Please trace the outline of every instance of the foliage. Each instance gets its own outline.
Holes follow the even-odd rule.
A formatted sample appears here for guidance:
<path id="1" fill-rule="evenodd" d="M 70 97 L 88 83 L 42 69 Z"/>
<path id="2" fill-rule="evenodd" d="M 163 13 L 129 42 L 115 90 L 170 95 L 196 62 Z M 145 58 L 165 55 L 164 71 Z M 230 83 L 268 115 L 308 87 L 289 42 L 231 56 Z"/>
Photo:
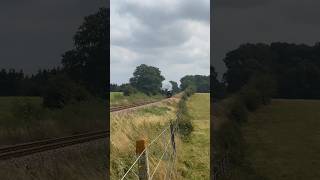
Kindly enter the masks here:
<path id="1" fill-rule="evenodd" d="M 107 8 L 101 8 L 98 12 L 92 15 L 85 17 L 83 24 L 79 28 L 74 37 L 74 48 L 71 50 L 64 53 L 62 61 L 63 68 L 72 79 L 83 84 L 91 93 L 98 96 L 105 97 L 107 78 L 107 60 L 109 57 L 109 45 L 108 41 L 109 37 L 109 33 L 107 12 Z"/>
<path id="2" fill-rule="evenodd" d="M 138 92 L 137 89 L 135 89 L 132 85 L 128 84 L 124 84 L 126 85 L 122 86 L 122 91 L 124 96 L 129 96 Z"/>
<path id="3" fill-rule="evenodd" d="M 22 71 L 24 70 L 17 71 L 13 69 L 9 69 L 9 70 L 2 69 L 0 72 L 0 85 L 1 87 L 0 92 L 0 96 L 38 96 L 44 91 L 43 87 L 48 79 L 50 75 L 54 75 L 61 72 L 60 68 L 54 68 L 50 70 L 40 70 L 36 73 L 30 76 L 28 76 Z"/>
<path id="4" fill-rule="evenodd" d="M 224 83 L 219 81 L 218 79 L 218 75 L 213 66 L 211 66 L 210 69 L 211 73 L 210 71 L 210 81 L 211 81 L 210 83 L 212 87 L 213 91 L 213 93 L 212 91 L 215 100 L 224 98 L 226 95 L 226 88 Z"/>
<path id="5" fill-rule="evenodd" d="M 320 81 L 320 64 L 318 60 L 320 57 L 320 45 L 318 43 L 313 46 L 282 43 L 276 42 L 278 43 L 264 44 L 260 43 L 256 44 L 243 44 L 238 48 L 226 54 L 224 61 L 228 69 L 224 76 L 224 80 L 227 84 L 227 90 L 231 93 L 237 92 L 257 75 L 262 74 L 269 76 L 268 81 L 277 89 L 277 93 L 271 92 L 260 92 L 269 94 L 273 94 L 273 97 L 299 99 L 320 99 L 320 86 L 318 82 Z M 261 87 L 265 86 L 269 86 L 269 83 L 261 83 Z"/>
<path id="6" fill-rule="evenodd" d="M 181 84 L 180 85 L 180 89 L 183 90 L 184 90 L 189 87 L 194 87 L 196 92 L 205 93 L 209 92 L 210 90 L 210 76 L 196 75 L 186 75 L 180 79 Z"/>
<path id="7" fill-rule="evenodd" d="M 229 119 L 238 123 L 246 122 L 248 117 L 248 111 L 243 101 L 237 96 L 233 98 L 228 108 L 229 110 L 230 108 L 229 114 L 228 112 L 228 117 Z"/>
<path id="8" fill-rule="evenodd" d="M 116 84 L 112 84 L 112 82 L 109 87 L 110 88 L 110 92 L 118 92 L 122 91 L 120 86 Z"/>
<path id="9" fill-rule="evenodd" d="M 180 90 L 178 86 L 177 82 L 173 81 L 169 81 L 172 87 L 172 94 L 176 94 L 176 93 L 180 92 Z"/>
<path id="10" fill-rule="evenodd" d="M 130 84 L 138 90 L 146 94 L 150 95 L 154 95 L 158 93 L 160 93 L 162 85 L 162 81 L 166 79 L 161 75 L 161 71 L 158 68 L 150 66 L 143 64 L 139 65 L 141 66 L 136 67 L 135 72 L 134 70 L 133 76 L 134 77 L 130 78 Z"/>
<path id="11" fill-rule="evenodd" d="M 70 104 L 82 101 L 87 101 L 90 97 L 90 95 L 85 88 L 80 85 L 76 83 L 65 75 L 59 74 L 61 75 L 57 75 L 50 78 L 49 79 L 46 85 L 46 89 L 42 95 L 43 97 L 43 104 L 45 107 L 52 108 L 63 108 L 66 104 Z"/>
<path id="12" fill-rule="evenodd" d="M 30 76 L 25 75 L 22 70 L 16 71 L 13 69 L 6 70 L 2 69 L 0 72 L 0 96 L 38 96 L 44 93 L 47 94 L 50 92 L 43 92 L 47 90 L 43 88 L 50 77 L 54 75 L 67 73 L 67 74 L 75 83 L 85 87 L 91 94 L 101 97 L 105 97 L 107 78 L 107 64 L 109 56 L 109 32 L 107 12 L 107 8 L 102 8 L 96 13 L 85 17 L 83 24 L 79 28 L 73 38 L 74 42 L 74 48 L 71 50 L 64 53 L 62 57 L 62 67 L 53 68 L 49 70 L 40 70 L 36 73 Z"/>
<path id="13" fill-rule="evenodd" d="M 190 115 L 188 111 L 187 105 L 186 103 L 188 99 L 194 92 L 192 88 L 190 87 L 188 87 L 185 91 L 180 100 L 178 104 L 177 117 L 177 121 L 179 129 L 179 133 L 181 134 L 184 139 L 187 139 L 190 135 L 193 130 L 193 126 L 191 121 L 192 117 Z"/>

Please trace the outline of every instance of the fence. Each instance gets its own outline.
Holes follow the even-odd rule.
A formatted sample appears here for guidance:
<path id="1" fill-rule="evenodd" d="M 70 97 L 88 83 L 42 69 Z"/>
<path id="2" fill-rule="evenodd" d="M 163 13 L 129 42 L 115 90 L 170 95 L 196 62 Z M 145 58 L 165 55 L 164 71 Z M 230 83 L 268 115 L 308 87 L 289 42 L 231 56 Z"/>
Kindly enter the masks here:
<path id="1" fill-rule="evenodd" d="M 122 180 L 135 178 L 141 180 L 151 180 L 156 178 L 156 177 L 160 178 L 164 180 L 169 180 L 173 178 L 174 172 L 176 156 L 176 151 L 175 134 L 178 128 L 178 124 L 170 122 L 170 125 L 166 126 L 159 135 L 147 144 L 147 141 L 145 139 L 141 139 L 136 142 L 136 153 L 137 157 L 130 167 L 126 172 L 121 179 Z M 150 151 L 156 144 L 162 144 L 163 149 L 160 154 L 154 153 L 150 153 Z M 165 172 L 159 172 L 159 167 L 162 166 Z M 166 161 L 166 163 L 162 162 Z"/>
<path id="2" fill-rule="evenodd" d="M 221 178 L 219 177 L 228 177 L 228 171 L 230 167 L 228 153 L 226 153 L 224 157 L 219 161 L 217 162 L 213 168 L 213 180 L 217 180 Z"/>

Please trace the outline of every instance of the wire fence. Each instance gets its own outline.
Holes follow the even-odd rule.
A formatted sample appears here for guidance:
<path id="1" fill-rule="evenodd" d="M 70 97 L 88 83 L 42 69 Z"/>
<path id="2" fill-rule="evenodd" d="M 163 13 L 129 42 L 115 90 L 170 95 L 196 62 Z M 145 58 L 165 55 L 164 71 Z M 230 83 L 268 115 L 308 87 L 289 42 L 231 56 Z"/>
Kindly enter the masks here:
<path id="1" fill-rule="evenodd" d="M 146 146 L 143 151 L 136 155 L 137 156 L 135 160 L 132 164 L 127 170 L 124 174 L 121 180 L 130 179 L 142 179 L 139 173 L 139 165 L 140 161 L 145 162 L 147 176 L 145 179 L 149 180 L 156 179 L 170 180 L 174 176 L 174 172 L 176 157 L 176 148 L 175 135 L 178 129 L 178 123 L 169 122 L 171 123 L 163 129 L 160 134 L 159 134 L 152 140 Z"/>
<path id="2" fill-rule="evenodd" d="M 228 177 L 229 174 L 228 174 L 230 166 L 230 162 L 229 158 L 228 153 L 226 153 L 221 160 L 217 161 L 218 162 L 214 165 L 213 170 L 214 174 L 213 172 L 213 180 L 218 180 L 222 178 L 223 177 Z"/>

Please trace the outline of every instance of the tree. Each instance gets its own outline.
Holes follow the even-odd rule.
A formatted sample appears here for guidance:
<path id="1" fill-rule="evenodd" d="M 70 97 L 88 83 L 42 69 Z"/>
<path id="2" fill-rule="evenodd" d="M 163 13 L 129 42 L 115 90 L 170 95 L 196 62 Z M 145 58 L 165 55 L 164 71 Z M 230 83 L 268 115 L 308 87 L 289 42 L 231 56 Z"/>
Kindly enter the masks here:
<path id="1" fill-rule="evenodd" d="M 42 95 L 43 99 L 43 105 L 46 107 L 54 109 L 55 108 L 63 108 L 65 105 L 79 102 L 88 100 L 90 97 L 90 95 L 84 87 L 78 84 L 69 78 L 68 77 L 68 76 L 64 74 L 61 74 L 50 77 L 45 87 L 45 89 Z"/>
<path id="2" fill-rule="evenodd" d="M 177 82 L 173 81 L 169 81 L 172 87 L 172 94 L 175 94 L 179 92 L 180 90 L 178 86 Z"/>
<path id="3" fill-rule="evenodd" d="M 181 81 L 180 89 L 183 90 L 184 90 L 189 87 L 194 87 L 196 92 L 203 92 L 201 93 L 209 92 L 210 90 L 210 78 L 209 76 L 197 75 L 187 75 L 182 78 L 181 77 L 180 83 Z"/>
<path id="4" fill-rule="evenodd" d="M 316 99 L 320 99 L 320 86 L 318 82 L 320 81 L 320 45 L 318 42 L 313 46 L 302 44 L 293 44 L 276 42 L 269 45 L 265 44 L 245 44 L 234 50 L 226 54 L 224 61 L 228 69 L 224 76 L 224 80 L 226 83 L 228 92 L 233 93 L 240 90 L 244 86 L 254 79 L 261 87 L 259 91 L 262 92 L 263 96 L 267 97 L 272 93 L 273 97 L 282 98 L 291 98 Z M 274 86 L 276 89 L 276 93 L 266 92 L 273 89 L 265 86 Z M 254 78 L 257 76 L 261 76 L 258 78 Z"/>
<path id="5" fill-rule="evenodd" d="M 233 93 L 241 89 L 241 87 L 245 85 L 249 80 L 251 76 L 258 72 L 269 72 L 274 55 L 273 55 L 272 51 L 268 45 L 259 43 L 261 44 L 245 44 L 234 50 L 227 53 L 224 59 L 225 64 L 228 69 L 224 76 L 224 81 L 228 84 L 227 88 L 229 92 Z"/>
<path id="6" fill-rule="evenodd" d="M 161 72 L 158 68 L 150 66 L 144 65 L 146 64 L 141 64 L 140 66 L 136 67 L 135 72 L 134 70 L 133 76 L 134 77 L 130 78 L 130 83 L 133 87 L 142 92 L 149 95 L 154 94 L 160 93 L 162 85 L 162 81 L 166 80 L 165 79 L 161 74 Z"/>
<path id="7" fill-rule="evenodd" d="M 213 90 L 212 94 L 213 92 L 214 99 L 220 99 L 224 97 L 225 97 L 226 91 L 225 93 L 226 89 L 224 83 L 220 82 L 217 77 L 218 77 L 218 75 L 213 66 L 211 66 L 210 69 L 211 72 L 210 73 L 211 79 L 210 77 L 211 83 L 211 85 Z"/>
<path id="8" fill-rule="evenodd" d="M 79 28 L 74 37 L 74 48 L 71 50 L 64 53 L 62 61 L 63 67 L 69 76 L 74 80 L 83 84 L 92 94 L 105 97 L 106 88 L 107 84 L 107 68 L 109 56 L 109 20 L 107 17 L 107 8 L 102 8 L 95 14 L 85 17 L 83 24 Z"/>
<path id="9" fill-rule="evenodd" d="M 111 82 L 110 87 L 110 92 L 117 92 L 121 91 L 120 86 L 116 85 L 118 84 L 112 84 Z"/>

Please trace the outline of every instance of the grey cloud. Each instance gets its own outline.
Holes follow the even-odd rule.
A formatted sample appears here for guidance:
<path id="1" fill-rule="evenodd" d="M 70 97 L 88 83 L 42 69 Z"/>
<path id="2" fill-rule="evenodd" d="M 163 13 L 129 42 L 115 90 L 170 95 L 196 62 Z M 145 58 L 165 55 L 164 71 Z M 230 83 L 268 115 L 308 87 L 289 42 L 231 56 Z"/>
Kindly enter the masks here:
<path id="1" fill-rule="evenodd" d="M 320 6 L 320 2 L 309 0 L 305 1 L 289 0 L 285 0 L 271 1 L 260 6 L 255 6 L 249 9 L 221 8 L 215 8 L 213 23 L 214 28 L 212 33 L 213 39 L 213 64 L 221 75 L 225 70 L 224 64 L 222 60 L 227 52 L 236 48 L 241 44 L 249 42 L 253 43 L 260 42 L 270 43 L 276 41 L 282 41 L 292 43 L 300 43 L 313 44 L 319 40 L 320 23 L 317 18 L 320 14 L 318 10 Z"/>
<path id="2" fill-rule="evenodd" d="M 209 0 L 173 0 L 167 1 L 170 5 L 164 7 L 160 1 L 159 4 L 151 2 L 152 5 L 142 5 L 141 3 L 119 2 L 111 2 L 111 5 L 120 9 L 113 11 L 122 22 L 114 22 L 116 29 L 114 30 L 115 36 L 111 42 L 111 46 L 124 48 L 132 53 L 126 53 L 117 52 L 118 54 L 112 57 L 116 59 L 111 59 L 111 81 L 117 83 L 127 82 L 135 67 L 143 63 L 154 66 L 159 67 L 163 74 L 167 80 L 173 80 L 179 82 L 180 78 L 187 74 L 208 74 L 209 72 L 209 52 L 192 52 L 197 47 L 197 43 L 202 43 L 207 40 L 209 47 L 209 32 L 207 32 L 208 39 L 202 40 L 203 35 L 196 34 L 200 32 L 206 33 L 206 29 L 201 26 L 209 27 L 210 13 Z M 117 26 L 116 23 L 125 24 L 131 27 Z M 191 30 L 191 24 L 197 30 Z M 134 58 L 127 58 L 133 53 Z M 123 66 L 129 66 L 124 71 Z M 208 56 L 201 55 L 201 53 L 207 54 Z M 121 31 L 125 35 L 121 37 Z M 196 37 L 195 42 L 191 39 Z M 209 48 L 202 44 L 205 48 Z"/>
<path id="3" fill-rule="evenodd" d="M 141 25 L 139 29 L 133 29 L 131 39 L 126 39 L 126 41 L 121 41 L 115 42 L 116 45 L 131 46 L 136 49 L 143 48 L 153 48 L 167 46 L 174 46 L 185 43 L 190 37 L 183 27 L 182 20 L 189 20 L 209 22 L 209 11 L 210 13 L 209 4 L 209 0 L 206 4 L 203 0 L 202 3 L 197 3 L 194 1 L 185 1 L 182 3 L 180 3 L 178 7 L 173 9 L 157 6 L 150 8 L 145 8 L 145 7 L 135 3 L 128 3 L 122 6 L 121 7 L 119 12 L 123 15 L 131 16 L 137 19 Z"/>
<path id="4" fill-rule="evenodd" d="M 260 6 L 262 6 L 268 3 L 270 3 L 271 0 L 214 0 L 214 8 L 221 8 L 219 7 L 226 8 L 250 8 Z"/>
<path id="5" fill-rule="evenodd" d="M 320 10 L 320 3 L 319 1 L 311 0 L 297 1 L 293 3 L 293 2 L 287 0 L 283 0 L 279 2 L 279 8 L 280 8 L 283 15 L 287 20 L 293 23 L 302 24 L 320 25 L 319 19 L 320 13 L 319 8 Z"/>
<path id="6" fill-rule="evenodd" d="M 0 20 L 1 24 L 0 35 L 0 68 L 22 68 L 29 73 L 37 71 L 38 68 L 48 68 L 60 64 L 61 58 L 61 54 L 73 47 L 72 46 L 72 38 L 78 27 L 83 21 L 84 17 L 97 11 L 99 7 L 104 6 L 104 1 L 70 0 L 66 1 L 62 0 L 27 0 L 6 0 L 0 2 Z"/>

